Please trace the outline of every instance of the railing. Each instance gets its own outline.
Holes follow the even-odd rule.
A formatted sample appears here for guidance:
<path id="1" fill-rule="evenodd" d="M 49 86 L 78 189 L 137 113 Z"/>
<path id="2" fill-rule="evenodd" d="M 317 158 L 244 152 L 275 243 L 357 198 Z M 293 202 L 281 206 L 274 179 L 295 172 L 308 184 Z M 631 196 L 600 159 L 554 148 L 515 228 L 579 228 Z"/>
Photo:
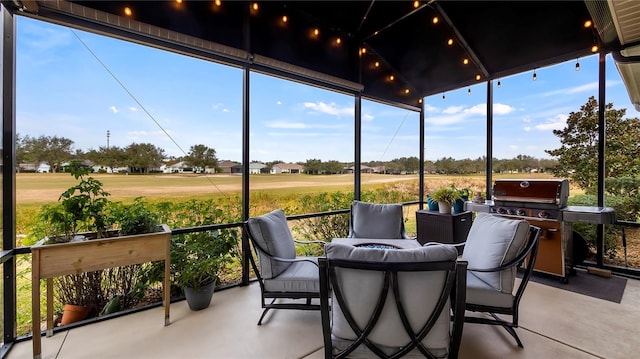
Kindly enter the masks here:
<path id="1" fill-rule="evenodd" d="M 54 328 L 54 333 L 118 317 L 161 306 L 162 302 L 157 302 L 141 307 L 124 310 L 119 312 L 103 316 L 93 318 L 80 322 Z M 172 229 L 172 235 L 185 234 L 224 229 L 239 228 L 242 230 L 245 222 L 231 222 L 233 223 L 216 224 L 194 227 Z M 318 218 L 339 215 L 345 215 L 349 213 L 349 209 L 343 209 L 330 211 L 287 216 L 288 221 L 297 221 L 314 218 Z M 613 265 L 604 263 L 603 269 L 611 270 L 614 274 L 626 276 L 631 278 L 640 279 L 640 268 L 634 267 Z M 628 247 L 628 239 L 626 236 L 629 227 L 640 233 L 640 223 L 636 222 L 622 221 L 618 221 L 616 225 L 622 226 L 623 230 L 620 240 L 624 249 Z M 248 285 L 255 278 L 251 278 L 246 283 L 241 280 L 220 287 L 216 290 L 223 290 L 239 286 Z M 32 248 L 28 247 L 20 247 L 13 250 L 13 254 L 30 254 Z M 28 334 L 23 336 L 17 337 L 15 341 L 30 340 L 32 335 Z M 402 204 L 405 206 L 411 206 L 420 205 L 419 201 L 407 202 Z M 579 267 L 595 266 L 595 262 L 590 261 L 586 261 Z M 185 299 L 183 297 L 171 298 L 171 303 Z M 248 262 L 247 253 L 242 253 L 242 260 Z M 640 250 L 640 243 L 633 242 L 633 245 Z M 409 217 L 408 222 L 415 221 L 415 218 Z M 638 235 L 638 239 L 640 242 L 640 235 Z"/>

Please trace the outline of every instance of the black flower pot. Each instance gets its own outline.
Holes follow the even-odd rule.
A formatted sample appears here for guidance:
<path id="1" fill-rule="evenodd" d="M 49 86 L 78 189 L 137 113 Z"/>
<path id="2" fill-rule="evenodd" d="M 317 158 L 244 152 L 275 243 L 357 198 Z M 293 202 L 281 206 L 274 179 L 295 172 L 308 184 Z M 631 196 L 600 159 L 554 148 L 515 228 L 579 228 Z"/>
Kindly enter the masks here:
<path id="1" fill-rule="evenodd" d="M 196 311 L 204 309 L 209 307 L 214 291 L 216 281 L 211 282 L 200 286 L 199 290 L 195 290 L 189 287 L 185 287 L 184 290 L 185 295 L 188 305 L 191 310 Z"/>

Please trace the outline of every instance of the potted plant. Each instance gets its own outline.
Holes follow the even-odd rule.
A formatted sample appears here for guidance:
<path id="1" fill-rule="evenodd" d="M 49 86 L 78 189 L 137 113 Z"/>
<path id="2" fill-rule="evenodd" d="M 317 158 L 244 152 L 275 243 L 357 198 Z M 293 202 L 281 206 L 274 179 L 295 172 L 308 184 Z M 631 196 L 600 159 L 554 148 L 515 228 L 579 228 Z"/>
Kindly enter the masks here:
<path id="1" fill-rule="evenodd" d="M 220 282 L 220 276 L 237 255 L 238 234 L 236 230 L 229 229 L 176 235 L 172 237 L 171 262 L 174 279 L 173 283 L 183 289 L 188 304 L 191 310 L 195 311 L 207 308 L 210 303 L 216 284 Z"/>
<path id="2" fill-rule="evenodd" d="M 430 195 L 433 200 L 438 202 L 439 213 L 451 213 L 452 205 L 460 196 L 460 192 L 453 185 L 448 187 L 443 187 L 436 190 Z"/>

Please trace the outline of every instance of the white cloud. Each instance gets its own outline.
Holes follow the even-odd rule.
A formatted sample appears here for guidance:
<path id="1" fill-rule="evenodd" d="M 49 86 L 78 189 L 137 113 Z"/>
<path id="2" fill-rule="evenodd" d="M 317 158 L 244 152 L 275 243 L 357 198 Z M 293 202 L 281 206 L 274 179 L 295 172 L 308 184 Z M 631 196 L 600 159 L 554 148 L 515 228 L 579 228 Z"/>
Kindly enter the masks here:
<path id="1" fill-rule="evenodd" d="M 302 105 L 306 108 L 311 110 L 312 112 L 316 112 L 335 116 L 339 116 L 346 115 L 353 116 L 354 110 L 352 106 L 346 107 L 340 107 L 334 102 L 328 104 L 323 102 L 306 102 Z"/>
<path id="2" fill-rule="evenodd" d="M 223 112 L 230 112 L 230 110 L 225 108 L 224 110 L 223 108 Z"/>
<path id="3" fill-rule="evenodd" d="M 493 111 L 494 115 L 505 115 L 515 111 L 515 108 L 508 105 L 503 104 L 499 103 L 494 103 L 493 107 Z"/>
<path id="4" fill-rule="evenodd" d="M 530 126 L 526 126 L 522 129 L 526 132 L 528 132 L 532 130 L 532 127 Z"/>
<path id="5" fill-rule="evenodd" d="M 542 123 L 534 126 L 536 130 L 545 131 L 553 130 L 557 129 L 558 130 L 564 128 L 568 116 L 563 114 L 559 114 L 548 120 L 544 123 Z"/>
<path id="6" fill-rule="evenodd" d="M 277 101 L 276 104 L 278 105 L 282 105 L 282 102 L 281 101 Z"/>
<path id="7" fill-rule="evenodd" d="M 114 114 L 119 112 L 119 111 L 115 106 L 111 106 L 110 108 L 109 106 L 109 110 L 111 110 Z"/>
<path id="8" fill-rule="evenodd" d="M 522 118 L 522 122 L 527 123 L 531 123 L 531 119 L 528 117 L 526 116 Z"/>
<path id="9" fill-rule="evenodd" d="M 514 145 L 509 145 L 508 147 L 513 150 L 517 150 L 519 147 L 520 146 Z"/>
<path id="10" fill-rule="evenodd" d="M 442 111 L 443 114 L 454 114 L 462 112 L 464 110 L 464 106 L 451 106 Z"/>
<path id="11" fill-rule="evenodd" d="M 372 121 L 374 118 L 374 116 L 370 114 L 366 113 L 362 115 L 362 120 L 365 121 Z"/>
<path id="12" fill-rule="evenodd" d="M 425 112 L 430 113 L 438 112 L 439 110 L 439 108 L 428 104 L 425 104 L 424 108 L 425 110 Z"/>
<path id="13" fill-rule="evenodd" d="M 136 112 L 139 110 L 135 107 L 129 107 L 129 110 L 132 112 Z"/>

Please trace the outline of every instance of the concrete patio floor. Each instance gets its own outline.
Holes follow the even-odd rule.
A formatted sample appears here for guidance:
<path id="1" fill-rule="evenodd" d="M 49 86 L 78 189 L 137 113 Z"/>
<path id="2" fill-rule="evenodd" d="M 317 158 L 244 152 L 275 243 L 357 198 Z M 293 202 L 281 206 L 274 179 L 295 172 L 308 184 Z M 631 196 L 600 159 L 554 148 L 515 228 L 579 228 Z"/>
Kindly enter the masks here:
<path id="1" fill-rule="evenodd" d="M 58 333 L 49 338 L 42 337 L 43 359 L 95 358 L 295 358 L 318 359 L 324 356 L 319 311 L 277 310 L 268 314 L 262 326 L 255 325 L 262 311 L 259 305 L 259 287 L 257 283 L 246 287 L 233 288 L 215 293 L 210 308 L 196 312 L 190 311 L 185 301 L 171 304 L 171 325 L 163 327 L 163 308 L 156 308 Z M 528 286 L 521 303 L 520 326 L 517 330 L 524 344 L 524 349 L 518 348 L 510 336 L 501 328 L 475 324 L 465 324 L 462 341 L 460 358 L 476 359 L 493 358 L 594 358 L 625 359 L 635 357 L 640 353 L 640 281 L 628 280 L 622 302 L 618 304 L 532 282 Z M 7 357 L 11 359 L 32 357 L 32 341 L 28 340 L 15 344 Z"/>

